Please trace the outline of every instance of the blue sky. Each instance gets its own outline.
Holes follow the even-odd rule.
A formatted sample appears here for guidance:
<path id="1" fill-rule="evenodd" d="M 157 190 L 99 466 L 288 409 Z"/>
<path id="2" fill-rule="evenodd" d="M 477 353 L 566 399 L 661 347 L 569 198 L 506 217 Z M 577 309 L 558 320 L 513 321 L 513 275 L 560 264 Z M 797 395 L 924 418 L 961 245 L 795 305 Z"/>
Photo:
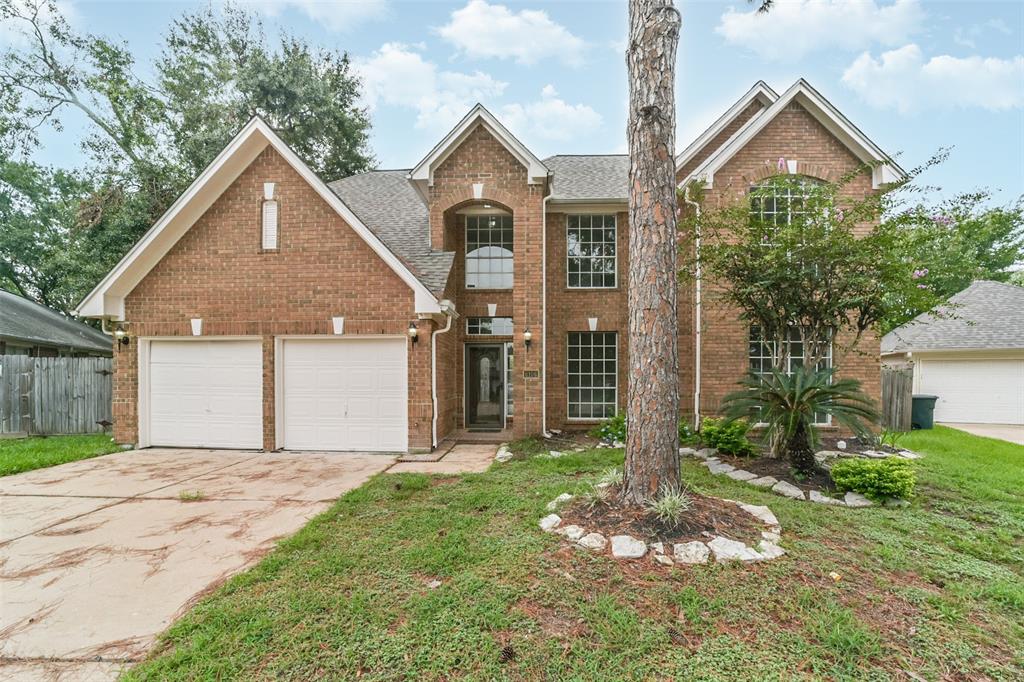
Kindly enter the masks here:
<path id="1" fill-rule="evenodd" d="M 759 78 L 781 92 L 800 76 L 806 78 L 873 139 L 908 168 L 919 165 L 941 147 L 954 147 L 950 160 L 923 178 L 948 194 L 987 186 L 996 191 L 996 203 L 1008 203 L 1024 192 L 1024 2 L 889 0 L 778 0 L 770 15 L 757 15 L 745 1 L 677 2 L 684 16 L 678 64 L 678 148 L 682 148 Z M 556 153 L 608 153 L 625 151 L 626 85 L 624 55 L 626 16 L 625 2 L 463 0 L 459 2 L 317 2 L 313 0 L 261 0 L 245 3 L 262 14 L 272 35 L 279 27 L 330 48 L 347 51 L 366 83 L 365 101 L 372 111 L 372 147 L 381 168 L 410 167 L 479 99 L 541 157 Z M 77 28 L 124 39 L 144 64 L 160 54 L 160 36 L 172 17 L 202 4 L 190 2 L 107 2 L 64 0 L 62 8 Z M 65 133 L 48 132 L 37 160 L 58 165 L 81 160 L 75 149 L 81 128 L 72 120 Z"/>

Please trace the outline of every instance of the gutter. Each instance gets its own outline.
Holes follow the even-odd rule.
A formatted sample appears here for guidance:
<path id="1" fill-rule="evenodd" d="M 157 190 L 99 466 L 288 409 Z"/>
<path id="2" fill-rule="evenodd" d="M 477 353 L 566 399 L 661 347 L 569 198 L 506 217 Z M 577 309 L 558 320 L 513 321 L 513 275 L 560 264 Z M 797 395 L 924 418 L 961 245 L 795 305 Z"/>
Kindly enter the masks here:
<path id="1" fill-rule="evenodd" d="M 700 429 L 700 406 L 702 370 L 701 365 L 702 343 L 702 265 L 700 255 L 701 242 L 700 223 L 699 224 L 701 212 L 699 203 L 690 199 L 690 193 L 689 182 L 684 187 L 684 202 L 693 207 L 696 213 L 695 230 L 695 334 L 695 357 L 694 361 L 695 373 L 694 404 L 694 430 Z"/>
<path id="2" fill-rule="evenodd" d="M 551 197 L 550 193 L 542 199 L 542 313 L 541 346 L 542 357 L 541 376 L 542 392 L 541 407 L 542 411 L 541 432 L 545 438 L 549 435 L 546 426 L 546 381 L 547 377 L 546 364 L 547 311 L 546 276 L 547 232 L 546 227 L 547 205 Z"/>
<path id="3" fill-rule="evenodd" d="M 437 424 L 439 415 L 439 411 L 437 387 L 437 371 L 436 360 L 437 336 L 450 331 L 455 314 L 450 308 L 451 304 L 445 301 L 449 305 L 441 305 L 446 317 L 446 323 L 444 328 L 436 330 L 431 334 L 431 361 L 432 401 L 433 405 L 432 418 L 432 449 L 437 447 L 438 443 L 437 430 Z"/>

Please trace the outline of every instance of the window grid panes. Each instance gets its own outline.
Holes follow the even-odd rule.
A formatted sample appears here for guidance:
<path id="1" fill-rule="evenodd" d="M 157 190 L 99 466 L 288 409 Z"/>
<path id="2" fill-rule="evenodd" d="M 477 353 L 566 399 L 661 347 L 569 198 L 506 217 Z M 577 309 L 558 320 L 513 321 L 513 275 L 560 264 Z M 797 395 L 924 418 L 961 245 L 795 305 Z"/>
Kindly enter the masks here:
<path id="1" fill-rule="evenodd" d="M 573 332 L 568 334 L 568 418 L 573 419 L 603 419 L 613 416 L 617 409 L 617 334 L 613 332 Z"/>
<path id="2" fill-rule="evenodd" d="M 506 372 L 505 371 L 506 394 L 506 416 L 510 417 L 514 415 L 514 408 L 513 391 L 514 383 L 512 379 L 514 375 L 514 357 L 513 352 L 514 344 L 510 342 L 505 344 Z"/>
<path id="3" fill-rule="evenodd" d="M 570 215 L 567 219 L 567 275 L 569 288 L 613 288 L 617 285 L 616 274 L 616 215 Z"/>
<path id="4" fill-rule="evenodd" d="M 796 183 L 771 181 L 751 188 L 750 205 L 750 215 L 755 219 L 768 224 L 779 226 L 792 224 L 795 218 L 806 214 L 806 202 L 810 195 L 809 190 L 810 180 Z"/>
<path id="5" fill-rule="evenodd" d="M 759 374 L 767 374 L 772 371 L 775 346 L 776 342 L 765 340 L 758 327 L 752 326 L 750 330 L 749 353 L 750 366 L 751 370 Z M 791 328 L 789 337 L 786 341 L 789 350 L 787 364 L 785 368 L 786 374 L 792 374 L 795 369 L 802 366 L 805 358 L 804 347 L 799 329 Z M 826 352 L 826 356 L 819 364 L 818 369 L 832 368 L 832 348 L 831 343 Z M 820 413 L 815 415 L 815 424 L 826 425 L 831 423 L 831 417 Z"/>
<path id="6" fill-rule="evenodd" d="M 469 317 L 467 320 L 467 335 L 496 336 L 511 336 L 513 333 L 513 320 L 509 317 Z"/>
<path id="7" fill-rule="evenodd" d="M 478 289 L 510 289 L 513 285 L 513 218 L 508 215 L 466 216 L 466 287 Z"/>

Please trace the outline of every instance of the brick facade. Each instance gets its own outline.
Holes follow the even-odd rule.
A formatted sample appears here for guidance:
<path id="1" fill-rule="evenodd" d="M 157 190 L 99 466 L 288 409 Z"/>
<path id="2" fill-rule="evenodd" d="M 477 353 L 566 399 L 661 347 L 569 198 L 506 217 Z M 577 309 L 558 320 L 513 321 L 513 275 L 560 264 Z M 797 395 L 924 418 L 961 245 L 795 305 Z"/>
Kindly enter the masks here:
<path id="1" fill-rule="evenodd" d="M 511 342 L 513 350 L 514 436 L 527 436 L 548 428 L 583 428 L 590 424 L 567 419 L 567 335 L 573 331 L 589 331 L 589 318 L 598 318 L 597 330 L 618 332 L 618 407 L 624 406 L 627 383 L 627 314 L 628 222 L 624 204 L 575 209 L 552 203 L 545 208 L 546 182 L 530 183 L 525 168 L 484 125 L 478 125 L 432 171 L 427 205 L 432 247 L 456 253 L 443 297 L 452 301 L 460 317 L 442 334 L 442 323 L 419 319 L 420 343 L 407 342 L 409 367 L 409 445 L 411 450 L 430 450 L 433 436 L 432 344 L 436 361 L 437 439 L 464 427 L 464 355 L 467 342 Z M 345 334 L 403 335 L 416 317 L 413 292 L 282 157 L 268 146 L 125 299 L 131 337 L 191 337 L 190 318 L 203 318 L 203 338 L 248 336 L 263 341 L 263 446 L 275 448 L 275 338 L 290 335 L 330 335 L 332 316 L 345 316 Z M 799 173 L 831 180 L 859 166 L 859 161 L 806 111 L 793 103 L 718 172 L 707 203 L 743 200 L 751 184 L 774 175 L 778 157 L 798 161 Z M 701 413 L 714 413 L 748 368 L 748 328 L 710 285 L 704 292 Z M 503 290 L 468 289 L 465 280 L 465 212 L 488 207 L 505 211 L 514 217 L 514 288 Z M 566 279 L 566 217 L 575 212 L 617 214 L 617 287 L 610 289 L 569 289 Z M 115 437 L 122 442 L 138 442 L 138 350 L 136 344 L 115 352 L 114 401 Z M 681 412 L 692 417 L 695 386 L 695 326 L 693 281 L 680 283 L 679 318 Z M 868 393 L 878 398 L 880 377 L 877 338 L 864 339 L 856 355 L 838 359 L 845 375 L 860 379 Z M 264 182 L 275 182 L 280 211 L 279 249 L 266 253 L 260 249 L 260 205 Z M 488 304 L 497 305 L 496 316 L 514 318 L 513 337 L 472 337 L 466 333 L 466 317 L 489 316 Z M 695 167 L 762 106 L 754 102 L 687 164 Z M 845 189 L 852 197 L 873 191 L 866 173 Z M 529 327 L 533 342 L 528 349 L 522 335 Z M 541 376 L 546 357 L 546 395 Z"/>

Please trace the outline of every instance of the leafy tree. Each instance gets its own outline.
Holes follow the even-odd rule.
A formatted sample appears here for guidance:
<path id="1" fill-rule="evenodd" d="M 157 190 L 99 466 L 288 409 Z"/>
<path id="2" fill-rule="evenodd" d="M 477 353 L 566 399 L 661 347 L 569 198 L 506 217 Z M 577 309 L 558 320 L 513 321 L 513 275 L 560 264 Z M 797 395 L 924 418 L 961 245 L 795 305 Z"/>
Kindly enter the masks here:
<path id="1" fill-rule="evenodd" d="M 866 431 L 865 421 L 874 422 L 878 417 L 873 401 L 860 390 L 860 383 L 852 379 L 835 378 L 832 370 L 814 370 L 809 367 L 799 367 L 791 374 L 775 370 L 766 375 L 752 372 L 741 382 L 742 389 L 726 396 L 723 405 L 726 417 L 730 419 L 744 418 L 766 424 L 771 438 L 782 443 L 794 469 L 803 474 L 810 474 L 815 468 L 814 452 L 818 444 L 818 434 L 814 425 L 815 415 L 829 415 L 858 434 Z"/>

